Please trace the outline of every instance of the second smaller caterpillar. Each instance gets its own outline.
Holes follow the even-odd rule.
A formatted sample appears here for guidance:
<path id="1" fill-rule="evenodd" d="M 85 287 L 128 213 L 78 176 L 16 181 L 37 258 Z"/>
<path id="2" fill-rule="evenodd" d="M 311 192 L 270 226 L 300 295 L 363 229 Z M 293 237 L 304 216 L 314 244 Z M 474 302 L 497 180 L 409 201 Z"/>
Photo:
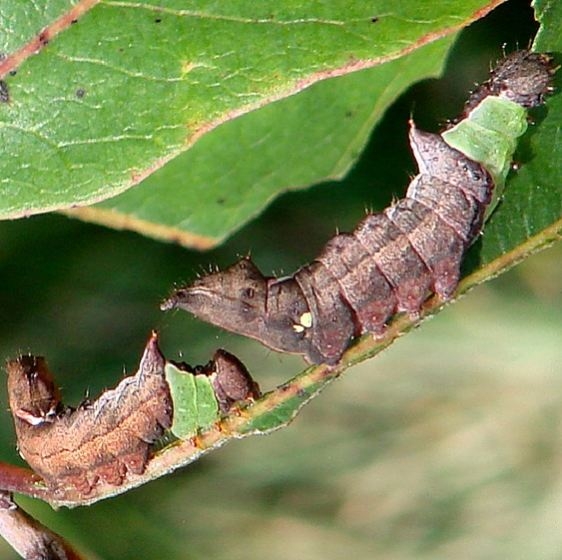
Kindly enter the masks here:
<path id="1" fill-rule="evenodd" d="M 19 452 L 33 470 L 39 474 L 51 488 L 62 493 L 69 488 L 86 497 L 100 482 L 119 487 L 130 474 L 138 475 L 143 473 L 151 457 L 153 444 L 168 430 L 180 439 L 187 439 L 216 422 L 239 401 L 252 400 L 260 396 L 259 388 L 238 358 L 223 350 L 218 350 L 208 365 L 191 368 L 185 364 L 175 364 L 165 359 L 157 345 L 157 336 L 154 332 L 148 341 L 136 375 L 124 378 L 114 389 L 106 390 L 93 402 L 86 401 L 75 409 L 64 405 L 44 358 L 26 355 L 7 362 L 9 403 L 15 426 Z"/>

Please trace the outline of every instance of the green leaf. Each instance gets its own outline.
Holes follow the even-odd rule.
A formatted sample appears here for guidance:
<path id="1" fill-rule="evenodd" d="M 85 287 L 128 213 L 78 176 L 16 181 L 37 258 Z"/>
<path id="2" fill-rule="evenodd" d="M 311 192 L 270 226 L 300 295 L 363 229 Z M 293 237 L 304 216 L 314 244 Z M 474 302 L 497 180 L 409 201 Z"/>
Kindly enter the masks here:
<path id="1" fill-rule="evenodd" d="M 390 104 L 413 83 L 441 72 L 445 57 L 452 43 L 452 37 L 427 45 L 400 59 L 363 71 L 318 83 L 297 95 L 277 102 L 225 124 L 205 136 L 190 150 L 152 175 L 136 188 L 91 208 L 75 211 L 73 215 L 111 226 L 131 228 L 148 235 L 180 241 L 184 245 L 202 247 L 216 244 L 257 214 L 278 194 L 331 179 L 340 179 L 347 173 L 361 152 L 373 127 L 380 119 Z"/>
<path id="2" fill-rule="evenodd" d="M 0 217 L 10 218 L 101 201 L 124 191 L 188 149 L 203 134 L 238 115 L 294 93 L 324 78 L 378 65 L 462 28 L 500 2 L 475 0 L 430 6 L 414 1 L 370 4 L 340 0 L 312 6 L 294 1 L 257 3 L 244 1 L 217 4 L 202 0 L 188 7 L 179 1 L 122 3 L 85 1 L 79 3 L 42 1 L 23 11 L 19 2 L 4 3 L 2 17 L 6 23 L 7 56 L 0 64 L 0 77 L 5 80 L 11 100 L 0 105 L 0 142 L 3 147 Z M 220 233 L 195 232 L 199 235 L 225 235 Z M 168 227 L 155 221 L 154 228 Z M 183 196 L 180 188 L 175 201 Z"/>

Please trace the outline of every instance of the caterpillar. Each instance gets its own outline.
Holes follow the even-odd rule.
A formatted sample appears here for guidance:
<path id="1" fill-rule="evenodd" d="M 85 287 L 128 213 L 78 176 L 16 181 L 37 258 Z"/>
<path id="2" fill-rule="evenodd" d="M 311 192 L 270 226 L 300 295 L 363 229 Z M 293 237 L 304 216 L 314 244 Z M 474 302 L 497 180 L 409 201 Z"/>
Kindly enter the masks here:
<path id="1" fill-rule="evenodd" d="M 552 90 L 551 80 L 555 69 L 550 55 L 519 51 L 504 58 L 491 73 L 489 80 L 472 93 L 460 118 L 441 135 L 421 131 L 410 121 L 409 142 L 420 173 L 409 184 L 405 197 L 380 213 L 368 214 L 351 233 L 340 233 L 331 239 L 317 258 L 291 276 L 279 279 L 264 276 L 250 258 L 244 258 L 225 270 L 199 278 L 190 285 L 175 290 L 160 306 L 164 310 L 179 308 L 220 327 L 255 339 L 275 350 L 303 355 L 309 363 L 337 363 L 353 338 L 367 332 L 380 336 L 394 313 L 405 312 L 416 318 L 424 301 L 433 292 L 444 301 L 451 298 L 459 282 L 461 260 L 467 248 L 480 233 L 496 185 L 502 182 L 509 168 L 517 137 L 526 129 L 526 108 L 538 106 Z M 489 103 L 493 98 L 504 112 L 489 131 L 485 122 L 498 113 Z M 505 127 L 505 120 L 516 123 L 512 129 Z"/>
<path id="2" fill-rule="evenodd" d="M 87 496 L 99 482 L 119 487 L 129 474 L 142 474 L 151 456 L 152 446 L 169 428 L 176 437 L 189 438 L 218 419 L 238 401 L 259 398 L 259 389 L 239 360 L 225 351 L 218 350 L 209 365 L 192 368 L 182 363 L 181 381 L 177 379 L 178 366 L 166 361 L 159 348 L 156 333 L 152 333 L 145 348 L 137 374 L 125 378 L 113 389 L 105 391 L 93 402 L 85 401 L 76 409 L 63 405 L 60 393 L 44 358 L 26 355 L 6 363 L 9 403 L 15 426 L 19 452 L 33 470 L 43 478 L 48 486 L 56 491 L 70 487 Z M 184 387 L 194 380 L 206 397 L 197 401 L 193 393 Z M 214 401 L 214 416 L 208 413 Z"/>

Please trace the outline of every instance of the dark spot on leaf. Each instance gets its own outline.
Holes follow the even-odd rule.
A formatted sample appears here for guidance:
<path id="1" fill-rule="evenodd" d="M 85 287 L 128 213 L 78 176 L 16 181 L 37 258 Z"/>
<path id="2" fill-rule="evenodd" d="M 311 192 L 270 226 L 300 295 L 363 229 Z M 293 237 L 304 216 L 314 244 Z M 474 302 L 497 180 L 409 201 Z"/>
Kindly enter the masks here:
<path id="1" fill-rule="evenodd" d="M 77 23 L 78 23 L 78 19 L 73 19 L 72 21 L 71 19 L 71 24 L 73 24 L 73 25 Z"/>
<path id="2" fill-rule="evenodd" d="M 220 198 L 216 200 L 217 204 L 222 205 L 225 203 L 225 199 L 224 198 Z"/>
<path id="3" fill-rule="evenodd" d="M 15 76 L 17 74 L 17 70 L 11 70 L 9 73 L 10 76 Z"/>
<path id="4" fill-rule="evenodd" d="M 42 46 L 46 46 L 48 44 L 49 40 L 48 32 L 44 30 L 39 35 L 38 39 L 40 43 Z"/>
<path id="5" fill-rule="evenodd" d="M 3 80 L 0 80 L 0 103 L 7 103 L 10 101 L 10 97 L 7 83 Z"/>
<path id="6" fill-rule="evenodd" d="M 162 22 L 162 18 L 155 18 L 154 22 L 156 23 L 160 23 Z"/>
<path id="7" fill-rule="evenodd" d="M 81 88 L 78 88 L 75 93 L 76 97 L 80 99 L 84 97 L 86 93 L 85 89 Z"/>
<path id="8" fill-rule="evenodd" d="M 376 23 L 380 20 L 379 19 L 378 17 L 372 17 L 370 21 L 372 22 L 370 23 Z"/>

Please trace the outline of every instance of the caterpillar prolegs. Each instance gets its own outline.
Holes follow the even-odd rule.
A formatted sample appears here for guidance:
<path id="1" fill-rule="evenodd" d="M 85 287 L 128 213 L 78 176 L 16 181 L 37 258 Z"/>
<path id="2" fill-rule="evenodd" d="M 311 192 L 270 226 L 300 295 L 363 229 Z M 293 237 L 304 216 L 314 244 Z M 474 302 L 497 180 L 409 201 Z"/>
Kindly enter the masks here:
<path id="1" fill-rule="evenodd" d="M 537 106 L 552 89 L 551 79 L 555 69 L 549 55 L 519 51 L 505 57 L 492 72 L 489 80 L 471 95 L 456 126 L 442 135 L 423 132 L 410 122 L 409 142 L 420 172 L 408 186 L 405 197 L 380 213 L 370 214 L 350 233 L 341 233 L 331 239 L 317 258 L 291 276 L 279 279 L 264 276 L 248 257 L 225 270 L 202 277 L 189 286 L 175 290 L 162 305 L 162 309 L 180 308 L 222 328 L 254 338 L 273 349 L 303 355 L 311 363 L 336 363 L 353 338 L 365 332 L 381 334 L 391 316 L 402 311 L 416 316 L 426 298 L 433 292 L 444 300 L 450 299 L 458 284 L 462 258 L 467 248 L 480 232 L 496 186 L 504 181 L 518 137 L 526 128 L 526 108 Z M 491 106 L 499 104 L 504 116 L 498 118 L 498 109 Z"/>

